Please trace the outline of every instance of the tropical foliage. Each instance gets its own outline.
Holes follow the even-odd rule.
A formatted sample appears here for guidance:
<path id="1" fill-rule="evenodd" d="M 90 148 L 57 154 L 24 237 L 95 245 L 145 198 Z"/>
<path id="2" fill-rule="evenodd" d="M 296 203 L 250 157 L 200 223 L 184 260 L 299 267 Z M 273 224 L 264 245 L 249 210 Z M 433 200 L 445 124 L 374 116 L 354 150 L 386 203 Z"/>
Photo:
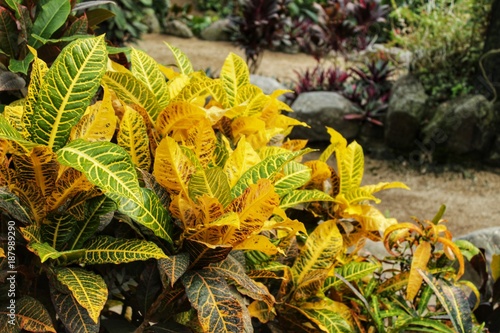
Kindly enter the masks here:
<path id="1" fill-rule="evenodd" d="M 0 199 L 2 239 L 13 239 L 14 245 L 0 252 L 0 269 L 5 280 L 14 274 L 17 312 L 11 314 L 6 306 L 13 298 L 1 292 L 0 330 L 8 332 L 30 331 L 35 332 L 161 332 L 243 332 L 260 331 L 317 332 L 398 332 L 402 330 L 452 332 L 471 332 L 474 322 L 461 284 L 453 281 L 462 274 L 462 256 L 437 218 L 429 227 L 397 223 L 368 203 L 380 201 L 373 194 L 385 189 L 407 187 L 397 182 L 362 185 L 364 158 L 362 147 L 355 142 L 349 143 L 336 131 L 330 128 L 331 144 L 317 159 L 306 158 L 313 152 L 304 141 L 285 138 L 294 126 L 308 126 L 281 113 L 293 111 L 277 98 L 288 91 L 277 91 L 268 96 L 250 82 L 248 67 L 240 57 L 230 53 L 222 67 L 219 79 L 214 79 L 196 71 L 182 51 L 168 44 L 176 63 L 176 69 L 160 65 L 142 51 L 130 48 L 130 70 L 109 59 L 103 36 L 75 40 L 65 47 L 50 67 L 38 55 L 34 48 L 30 84 L 25 97 L 5 106 L 0 119 Z M 412 258 L 404 252 L 385 261 L 401 268 L 389 269 L 373 256 L 363 256 L 360 251 L 366 239 L 385 241 L 390 251 L 400 251 L 392 245 L 407 243 L 407 249 L 417 246 Z M 428 298 L 436 294 L 435 310 L 449 317 L 435 317 Z M 336 169 L 326 162 L 335 154 Z M 445 256 L 434 246 L 443 243 Z M 296 218 L 298 211 L 312 218 Z M 457 260 L 458 270 L 449 265 Z"/>

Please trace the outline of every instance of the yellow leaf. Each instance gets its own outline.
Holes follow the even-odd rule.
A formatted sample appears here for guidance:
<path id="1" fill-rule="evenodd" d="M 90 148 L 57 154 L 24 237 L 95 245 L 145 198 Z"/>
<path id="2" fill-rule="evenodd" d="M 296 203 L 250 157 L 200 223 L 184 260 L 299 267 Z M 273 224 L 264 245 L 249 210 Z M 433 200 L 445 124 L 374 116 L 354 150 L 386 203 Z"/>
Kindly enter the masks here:
<path id="1" fill-rule="evenodd" d="M 213 129 L 209 120 L 205 118 L 198 120 L 197 125 L 191 127 L 186 130 L 186 138 L 183 143 L 185 147 L 186 147 L 194 153 L 202 167 L 205 168 L 213 162 L 213 153 L 216 147 L 217 140 L 216 135 Z"/>
<path id="2" fill-rule="evenodd" d="M 318 189 L 322 190 L 324 186 L 325 181 L 330 178 L 331 174 L 331 170 L 329 166 L 325 162 L 318 160 L 314 160 L 312 161 L 308 161 L 303 164 L 311 169 L 311 178 L 305 186 L 305 188 L 314 189 Z"/>
<path id="3" fill-rule="evenodd" d="M 105 85 L 103 99 L 88 107 L 86 112 L 77 124 L 72 128 L 70 137 L 71 141 L 80 138 L 90 141 L 110 141 L 114 134 L 116 127 L 116 117 L 111 100 L 111 95 L 109 90 Z"/>
<path id="4" fill-rule="evenodd" d="M 372 194 L 378 192 L 382 190 L 394 188 L 400 188 L 409 190 L 410 188 L 405 185 L 404 183 L 400 182 L 381 182 L 375 185 L 366 185 L 359 188 Z"/>
<path id="5" fill-rule="evenodd" d="M 415 297 L 420 289 L 423 279 L 418 270 L 420 269 L 427 272 L 427 265 L 429 260 L 431 256 L 431 244 L 426 241 L 422 241 L 417 247 L 413 255 L 409 278 L 407 288 L 407 294 L 406 296 L 409 301 L 413 301 Z"/>
<path id="6" fill-rule="evenodd" d="M 226 162 L 224 169 L 228 176 L 230 182 L 230 186 L 233 187 L 244 173 L 251 167 L 255 165 L 261 161 L 259 156 L 248 142 L 247 142 L 245 137 L 242 137 L 239 141 L 237 147 L 229 157 Z"/>
<path id="7" fill-rule="evenodd" d="M 185 132 L 189 129 L 196 127 L 199 122 L 206 118 L 206 115 L 203 108 L 201 108 L 184 101 L 177 102 L 174 102 L 168 105 L 160 114 L 156 122 L 156 128 L 159 134 L 164 137 L 173 132 L 171 136 L 176 139 L 179 140 L 185 139 Z"/>
<path id="8" fill-rule="evenodd" d="M 236 142 L 243 136 L 247 136 L 254 133 L 264 131 L 267 125 L 261 120 L 254 116 L 243 116 L 237 118 L 232 122 L 231 126 L 234 139 Z"/>
<path id="9" fill-rule="evenodd" d="M 326 162 L 334 152 L 339 152 L 341 153 L 346 149 L 347 143 L 346 139 L 338 132 L 333 129 L 334 128 L 327 127 L 326 126 L 327 132 L 330 136 L 330 145 L 324 150 L 319 159 L 321 161 Z M 337 158 L 338 160 L 338 155 Z"/>
<path id="10" fill-rule="evenodd" d="M 248 307 L 251 316 L 258 319 L 261 323 L 266 323 L 274 318 L 274 314 L 273 313 L 272 308 L 270 308 L 268 304 L 262 301 L 253 301 Z"/>
<path id="11" fill-rule="evenodd" d="M 153 173 L 157 181 L 171 193 L 176 195 L 180 192 L 188 194 L 188 189 L 187 187 L 190 177 L 196 170 L 193 164 L 184 154 L 175 140 L 169 137 L 165 137 L 160 143 L 157 149 L 156 154 Z"/>
<path id="12" fill-rule="evenodd" d="M 494 254 L 492 255 L 491 264 L 491 269 L 493 280 L 496 281 L 500 278 L 500 254 Z"/>
<path id="13" fill-rule="evenodd" d="M 247 189 L 245 189 L 242 195 L 237 198 L 226 208 L 226 212 L 237 212 L 241 221 L 240 228 L 232 227 L 228 228 L 220 244 L 230 244 L 235 246 L 244 241 L 253 234 L 259 232 L 263 226 L 265 221 L 270 218 L 274 210 L 279 204 L 279 196 L 275 193 L 273 185 L 268 179 L 261 179 L 255 184 L 250 185 Z"/>
<path id="14" fill-rule="evenodd" d="M 242 58 L 231 52 L 226 59 L 221 69 L 220 76 L 221 84 L 227 96 L 223 106 L 227 108 L 238 105 L 238 99 L 242 89 L 250 83 L 250 74 L 246 63 Z"/>
<path id="15" fill-rule="evenodd" d="M 351 191 L 359 188 L 362 180 L 364 169 L 364 154 L 361 146 L 354 141 L 340 154 L 337 154 L 337 161 L 338 173 L 340 177 L 340 193 L 346 194 Z"/>
<path id="16" fill-rule="evenodd" d="M 261 235 L 254 235 L 232 248 L 235 250 L 257 250 L 262 252 L 268 255 L 273 255 L 278 253 L 278 248 L 270 241 L 268 237 Z"/>

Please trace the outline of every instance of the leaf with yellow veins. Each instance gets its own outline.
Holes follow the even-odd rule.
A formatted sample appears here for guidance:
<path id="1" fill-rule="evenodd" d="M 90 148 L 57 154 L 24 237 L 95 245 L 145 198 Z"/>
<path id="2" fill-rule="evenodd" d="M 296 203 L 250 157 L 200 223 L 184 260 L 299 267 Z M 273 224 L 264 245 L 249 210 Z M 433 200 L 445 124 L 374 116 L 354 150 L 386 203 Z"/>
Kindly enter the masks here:
<path id="1" fill-rule="evenodd" d="M 224 166 L 224 170 L 228 175 L 231 187 L 232 185 L 233 187 L 243 174 L 251 167 L 261 161 L 260 157 L 252 147 L 246 140 L 244 136 L 239 141 L 237 146 L 233 152 L 228 158 Z"/>
<path id="2" fill-rule="evenodd" d="M 250 76 L 247 64 L 243 59 L 234 53 L 230 53 L 224 63 L 220 73 L 220 80 L 227 97 L 224 103 L 224 107 L 228 108 L 238 105 L 238 99 L 244 86 L 250 83 Z"/>
<path id="3" fill-rule="evenodd" d="M 237 212 L 240 218 L 241 223 L 240 228 L 236 228 L 232 227 L 228 228 L 220 244 L 227 244 L 236 245 L 244 241 L 251 235 L 260 231 L 264 225 L 265 221 L 269 219 L 275 209 L 279 204 L 279 197 L 275 192 L 274 187 L 269 179 L 262 179 L 251 185 L 243 191 L 242 195 L 237 198 L 227 207 L 226 211 Z"/>
<path id="4" fill-rule="evenodd" d="M 193 164 L 184 154 L 175 140 L 169 137 L 165 137 L 160 143 L 157 149 L 154 165 L 154 169 L 153 173 L 158 182 L 159 183 L 166 188 L 168 192 L 174 194 L 185 193 L 186 195 L 189 193 L 188 186 L 189 180 L 191 176 L 196 170 Z"/>
<path id="5" fill-rule="evenodd" d="M 71 141 L 80 138 L 90 141 L 111 141 L 115 131 L 117 121 L 114 109 L 112 104 L 110 91 L 105 85 L 103 99 L 88 107 L 86 112 L 77 124 L 72 128 L 70 137 Z"/>
<path id="6" fill-rule="evenodd" d="M 27 182 L 33 182 L 40 190 L 44 198 L 47 198 L 53 190 L 53 185 L 56 180 L 58 168 L 58 164 L 56 158 L 56 156 L 49 147 L 41 146 L 37 147 L 34 147 L 28 155 L 20 156 L 14 156 L 13 160 L 17 171 L 15 177 L 16 183 Z"/>
<path id="7" fill-rule="evenodd" d="M 38 102 L 40 89 L 45 76 L 48 70 L 47 64 L 37 56 L 37 51 L 29 46 L 30 51 L 34 56 L 34 60 L 32 63 L 32 69 L 30 79 L 30 83 L 28 87 L 28 91 L 25 100 L 25 108 L 22 119 L 22 123 L 26 125 L 27 128 L 31 127 L 35 107 Z M 25 138 L 29 138 L 26 135 Z"/>
<path id="8" fill-rule="evenodd" d="M 98 323 L 101 310 L 103 309 L 107 299 L 108 292 L 106 284 L 101 276 L 81 268 L 62 268 L 57 270 L 57 279 L 70 290 L 72 294 L 79 304 L 87 310 L 89 315 L 95 323 Z"/>
<path id="9" fill-rule="evenodd" d="M 326 269 L 332 266 L 335 258 L 343 249 L 343 238 L 337 226 L 337 220 L 329 220 L 318 225 L 314 231 L 309 236 L 305 244 L 295 262 L 292 268 L 293 277 L 296 285 L 300 284 L 309 271 L 319 269 Z"/>
<path id="10" fill-rule="evenodd" d="M 79 193 L 88 191 L 92 189 L 94 185 L 88 181 L 86 177 L 80 172 L 76 170 L 71 168 L 67 168 L 57 180 L 54 185 L 54 189 L 51 194 L 47 201 L 50 208 L 50 210 L 55 210 L 65 204 L 69 200 Z"/>
<path id="11" fill-rule="evenodd" d="M 151 57 L 142 51 L 132 48 L 131 51 L 131 71 L 137 79 L 144 83 L 156 97 L 160 108 L 164 108 L 170 101 L 169 94 L 165 77 L 158 67 L 157 62 Z"/>
<path id="12" fill-rule="evenodd" d="M 407 288 L 406 296 L 409 301 L 413 301 L 413 300 L 419 291 L 423 281 L 423 279 L 418 270 L 427 270 L 427 265 L 430 259 L 431 255 L 432 248 L 430 243 L 426 241 L 422 241 L 417 247 L 413 255 L 408 283 Z"/>
<path id="13" fill-rule="evenodd" d="M 3 115 L 8 122 L 20 133 L 26 138 L 30 134 L 26 130 L 25 125 L 23 121 L 23 117 L 25 108 L 23 105 L 8 105 L 4 107 Z"/>
<path id="14" fill-rule="evenodd" d="M 180 72 L 181 73 L 187 75 L 191 74 L 193 71 L 193 67 L 188 57 L 178 48 L 170 44 L 165 42 L 166 45 L 168 46 L 174 57 L 178 68 Z"/>
<path id="15" fill-rule="evenodd" d="M 262 252 L 268 255 L 273 255 L 278 253 L 278 248 L 270 241 L 268 237 L 261 235 L 253 235 L 241 243 L 237 245 L 232 249 L 237 250 L 257 250 Z"/>
<path id="16" fill-rule="evenodd" d="M 11 313 L 5 306 L 0 311 L 0 330 L 6 333 L 23 331 L 32 332 L 52 332 L 57 333 L 53 325 L 50 314 L 41 302 L 29 296 L 23 296 L 15 302 L 15 313 Z"/>
<path id="17" fill-rule="evenodd" d="M 342 152 L 342 154 L 337 157 L 338 173 L 340 177 L 340 193 L 346 194 L 351 191 L 355 189 L 359 188 L 362 180 L 364 169 L 364 156 L 362 147 L 354 141 Z"/>
<path id="18" fill-rule="evenodd" d="M 170 100 L 179 99 L 179 96 L 184 89 L 185 88 L 189 86 L 191 79 L 192 78 L 187 75 L 183 74 L 181 74 L 172 78 L 167 84 L 168 92 Z"/>
<path id="19" fill-rule="evenodd" d="M 195 154 L 197 160 L 203 168 L 207 168 L 213 161 L 213 154 L 216 148 L 217 138 L 211 124 L 209 120 L 203 117 L 196 125 L 186 130 L 186 138 L 183 143 L 183 145 Z"/>
<path id="20" fill-rule="evenodd" d="M 149 170 L 151 163 L 151 159 L 149 145 L 149 139 L 146 125 L 141 115 L 133 109 L 125 105 L 125 112 L 120 123 L 120 129 L 117 136 L 117 141 L 119 145 L 125 149 L 130 156 L 135 166 L 144 170 Z"/>
<path id="21" fill-rule="evenodd" d="M 230 195 L 230 185 L 227 176 L 220 167 L 213 167 L 215 168 L 203 169 L 194 173 L 189 183 L 189 195 L 195 202 L 203 195 L 207 195 L 214 198 L 217 198 L 223 207 L 227 206 L 232 199 Z"/>
<path id="22" fill-rule="evenodd" d="M 204 109 L 191 104 L 185 101 L 180 101 L 178 102 L 174 102 L 168 105 L 160 114 L 156 122 L 156 128 L 159 134 L 166 137 L 170 132 L 175 131 L 175 132 L 184 131 L 196 126 L 201 121 L 206 118 L 206 115 Z"/>

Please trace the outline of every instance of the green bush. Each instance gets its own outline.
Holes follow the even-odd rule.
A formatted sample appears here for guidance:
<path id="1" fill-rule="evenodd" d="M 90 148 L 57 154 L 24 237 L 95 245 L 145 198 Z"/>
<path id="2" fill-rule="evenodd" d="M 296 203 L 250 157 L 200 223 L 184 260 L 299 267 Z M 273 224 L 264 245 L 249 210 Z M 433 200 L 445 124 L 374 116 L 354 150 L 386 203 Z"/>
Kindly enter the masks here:
<path id="1" fill-rule="evenodd" d="M 411 71 L 417 75 L 422 82 L 427 92 L 435 103 L 466 94 L 473 90 L 473 84 L 478 72 L 478 61 L 482 51 L 485 30 L 491 1 L 487 0 L 461 0 L 455 1 L 441 0 L 431 2 L 423 1 L 392 1 L 393 9 L 391 16 L 393 20 L 393 43 L 409 50 L 413 53 Z"/>

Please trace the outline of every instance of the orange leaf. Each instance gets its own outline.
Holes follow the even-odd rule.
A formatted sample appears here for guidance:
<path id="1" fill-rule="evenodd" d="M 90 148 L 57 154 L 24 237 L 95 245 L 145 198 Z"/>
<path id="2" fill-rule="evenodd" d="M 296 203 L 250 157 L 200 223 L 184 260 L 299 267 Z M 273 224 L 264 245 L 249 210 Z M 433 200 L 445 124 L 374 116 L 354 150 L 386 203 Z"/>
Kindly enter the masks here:
<path id="1" fill-rule="evenodd" d="M 431 245 L 428 241 L 424 241 L 418 245 L 413 255 L 413 258 L 411 266 L 410 274 L 407 287 L 407 299 L 411 301 L 415 298 L 421 286 L 423 280 L 422 276 L 418 272 L 419 269 L 426 271 L 427 269 L 427 265 L 431 255 Z"/>

